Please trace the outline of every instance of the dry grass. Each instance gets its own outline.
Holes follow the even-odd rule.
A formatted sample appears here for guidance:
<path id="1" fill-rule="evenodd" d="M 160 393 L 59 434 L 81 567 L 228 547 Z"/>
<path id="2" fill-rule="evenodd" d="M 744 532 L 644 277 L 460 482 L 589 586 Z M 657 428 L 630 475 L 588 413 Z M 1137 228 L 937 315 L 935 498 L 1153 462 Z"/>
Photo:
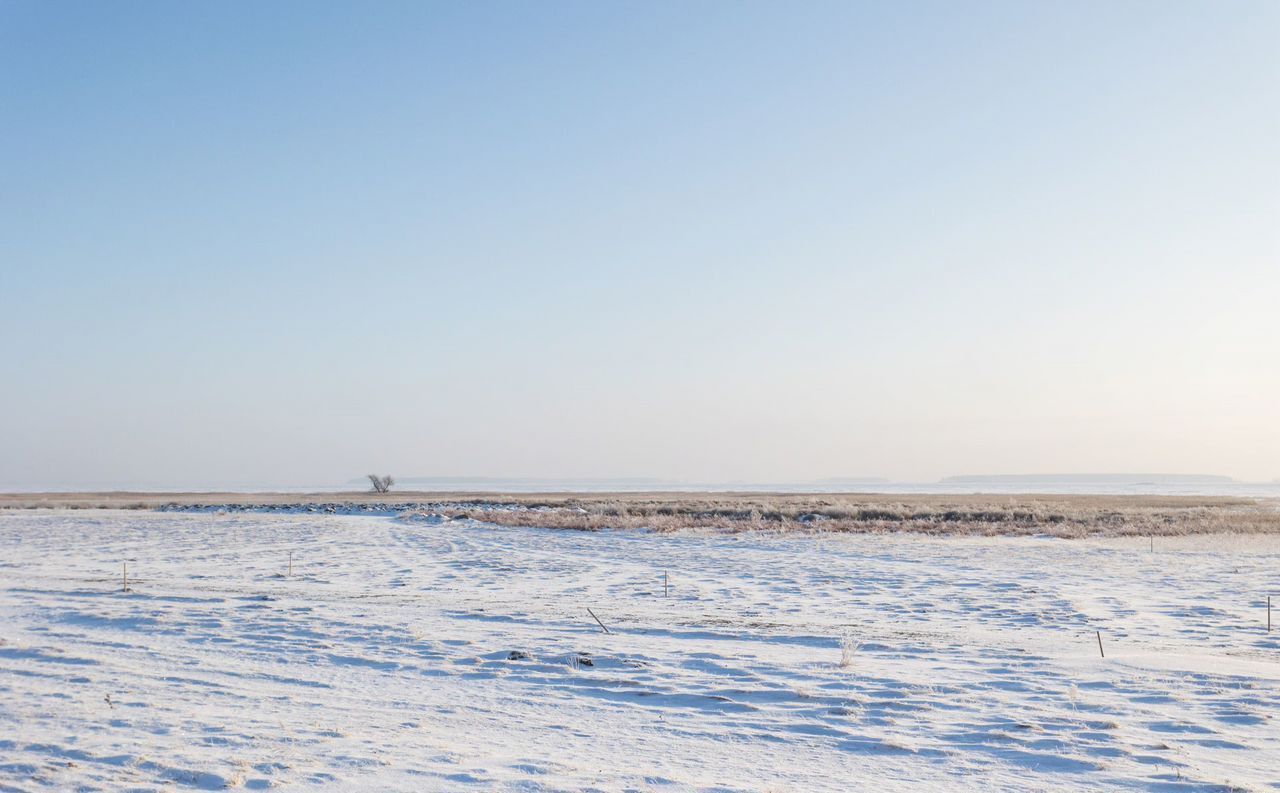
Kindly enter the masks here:
<path id="1" fill-rule="evenodd" d="M 904 531 L 938 534 L 1015 535 L 1047 534 L 1064 537 L 1153 535 L 1162 536 L 1214 533 L 1280 533 L 1280 504 L 1265 499 L 1185 496 L 1003 495 L 934 495 L 737 493 L 691 493 L 675 492 L 568 494 L 564 493 L 523 494 L 412 492 L 389 493 L 90 493 L 0 494 L 0 508 L 113 508 L 152 509 L 164 506 L 284 507 L 291 505 L 379 506 L 411 512 L 423 510 L 455 517 L 470 517 L 502 525 L 587 530 L 634 528 L 661 531 L 696 529 L 724 531 L 888 532 Z"/>
<path id="2" fill-rule="evenodd" d="M 496 510 L 492 502 L 450 505 L 438 511 L 451 517 L 470 517 L 502 525 L 586 530 L 636 528 L 660 531 L 703 529 L 724 531 L 913 532 L 936 534 L 1015 535 L 1047 534 L 1061 537 L 1154 535 L 1163 536 L 1205 533 L 1280 533 L 1280 511 L 1274 503 L 1242 498 L 1113 496 L 865 495 L 713 494 L 615 494 L 607 496 L 584 495 L 520 499 Z"/>
<path id="3" fill-rule="evenodd" d="M 860 644 L 852 634 L 845 634 L 841 639 L 840 643 L 841 651 L 841 658 L 839 664 L 839 668 L 846 669 L 852 668 L 854 664 L 857 652 L 860 648 Z"/>

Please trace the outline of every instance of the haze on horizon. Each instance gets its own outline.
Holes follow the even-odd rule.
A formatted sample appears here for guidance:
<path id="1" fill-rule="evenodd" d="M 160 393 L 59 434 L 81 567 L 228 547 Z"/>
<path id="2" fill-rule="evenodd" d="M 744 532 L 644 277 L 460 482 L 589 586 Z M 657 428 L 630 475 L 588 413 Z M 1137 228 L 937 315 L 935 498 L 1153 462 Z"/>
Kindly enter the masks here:
<path id="1" fill-rule="evenodd" d="M 950 475 L 1146 471 L 1280 479 L 1280 3 L 1076 3 L 378 3 L 0 3 L 0 479 L 0 489 L 341 483 L 366 470 L 428 476 L 792 481 L 863 475 L 922 482 Z"/>

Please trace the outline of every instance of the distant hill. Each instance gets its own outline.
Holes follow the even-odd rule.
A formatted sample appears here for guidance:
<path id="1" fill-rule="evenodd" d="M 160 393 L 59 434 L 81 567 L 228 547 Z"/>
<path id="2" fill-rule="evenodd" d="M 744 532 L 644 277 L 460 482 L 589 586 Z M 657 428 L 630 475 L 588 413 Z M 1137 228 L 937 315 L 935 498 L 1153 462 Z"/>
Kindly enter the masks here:
<path id="1" fill-rule="evenodd" d="M 1236 481 L 1230 477 L 1214 475 L 1131 473 L 1114 474 L 1092 473 L 1071 473 L 1067 474 L 1023 474 L 950 476 L 942 479 L 941 483 L 1012 483 L 1016 484 L 1029 483 L 1115 484 L 1221 484 Z"/>

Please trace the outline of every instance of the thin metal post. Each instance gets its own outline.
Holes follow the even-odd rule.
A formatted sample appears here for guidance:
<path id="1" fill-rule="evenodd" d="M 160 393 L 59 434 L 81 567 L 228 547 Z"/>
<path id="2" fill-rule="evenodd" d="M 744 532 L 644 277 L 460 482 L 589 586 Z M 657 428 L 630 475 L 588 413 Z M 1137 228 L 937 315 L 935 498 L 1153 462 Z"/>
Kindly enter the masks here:
<path id="1" fill-rule="evenodd" d="M 587 609 L 589 613 L 595 620 L 600 626 L 606 634 L 610 633 L 609 629 L 600 620 L 589 607 Z"/>

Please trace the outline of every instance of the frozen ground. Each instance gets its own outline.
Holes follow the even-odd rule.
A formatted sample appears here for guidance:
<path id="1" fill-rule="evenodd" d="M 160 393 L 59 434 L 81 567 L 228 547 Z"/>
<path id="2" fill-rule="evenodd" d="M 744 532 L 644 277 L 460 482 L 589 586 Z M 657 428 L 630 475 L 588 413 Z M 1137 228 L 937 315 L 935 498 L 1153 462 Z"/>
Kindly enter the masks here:
<path id="1" fill-rule="evenodd" d="M 387 518 L 102 512 L 0 512 L 0 790 L 328 786 L 367 790 L 623 790 L 1217 789 L 1280 790 L 1280 631 L 1265 633 L 1265 595 L 1280 595 L 1280 538 L 1214 536 L 1156 540 L 1069 541 L 1042 539 L 596 533 L 404 523 Z M 123 560 L 128 560 L 132 591 L 119 592 Z M 612 631 L 606 636 L 586 611 L 589 606 Z M 1097 628 L 1108 657 L 1098 658 Z"/>

